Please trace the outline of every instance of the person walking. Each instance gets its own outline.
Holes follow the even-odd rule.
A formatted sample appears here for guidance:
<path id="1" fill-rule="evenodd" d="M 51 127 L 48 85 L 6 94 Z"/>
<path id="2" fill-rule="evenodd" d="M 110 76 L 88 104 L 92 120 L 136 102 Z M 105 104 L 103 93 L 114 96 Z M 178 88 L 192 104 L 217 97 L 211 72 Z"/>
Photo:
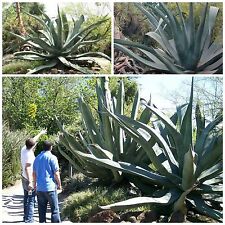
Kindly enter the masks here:
<path id="1" fill-rule="evenodd" d="M 22 184 L 24 192 L 24 214 L 23 221 L 26 223 L 30 223 L 34 222 L 33 216 L 34 210 L 35 196 L 35 192 L 33 189 L 33 184 L 32 177 L 33 179 L 32 173 L 33 167 L 33 163 L 35 159 L 34 151 L 38 140 L 40 136 L 46 133 L 46 130 L 43 130 L 33 138 L 26 139 L 25 146 L 22 147 L 21 152 L 21 156 L 22 176 Z"/>
<path id="2" fill-rule="evenodd" d="M 33 165 L 33 172 L 34 188 L 36 189 L 37 195 L 38 204 L 39 222 L 44 224 L 46 221 L 47 204 L 50 203 L 51 213 L 51 223 L 60 223 L 61 221 L 59 212 L 58 199 L 57 189 L 60 190 L 62 189 L 58 161 L 56 156 L 51 153 L 53 147 L 52 143 L 48 141 L 44 141 L 43 146 L 43 150 L 36 158 Z"/>

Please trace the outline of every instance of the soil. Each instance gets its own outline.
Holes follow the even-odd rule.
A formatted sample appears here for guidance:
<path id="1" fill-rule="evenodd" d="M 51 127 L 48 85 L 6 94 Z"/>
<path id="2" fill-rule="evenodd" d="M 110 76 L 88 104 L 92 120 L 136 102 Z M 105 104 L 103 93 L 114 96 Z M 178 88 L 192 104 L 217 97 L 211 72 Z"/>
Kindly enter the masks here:
<path id="1" fill-rule="evenodd" d="M 169 218 L 168 216 L 160 215 L 155 211 L 154 210 L 150 211 L 137 211 L 131 212 L 131 211 L 124 213 L 120 214 L 115 212 L 111 210 L 105 210 L 100 212 L 89 218 L 88 222 L 95 223 L 145 223 L 149 223 L 156 222 L 163 223 L 174 222 L 179 223 L 184 221 L 184 216 L 178 213 L 173 215 L 173 218 Z M 190 223 L 194 222 L 213 223 L 218 223 L 218 222 L 212 219 L 202 215 L 196 214 L 194 212 L 190 211 L 191 212 L 188 212 L 187 218 L 185 222 Z"/>

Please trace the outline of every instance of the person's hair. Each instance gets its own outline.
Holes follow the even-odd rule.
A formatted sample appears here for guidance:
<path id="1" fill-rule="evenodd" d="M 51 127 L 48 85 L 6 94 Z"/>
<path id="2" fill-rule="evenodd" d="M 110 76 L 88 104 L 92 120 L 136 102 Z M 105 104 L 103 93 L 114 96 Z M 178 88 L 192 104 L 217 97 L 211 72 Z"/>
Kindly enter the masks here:
<path id="1" fill-rule="evenodd" d="M 30 138 L 26 140 L 25 144 L 27 149 L 31 149 L 36 143 L 35 142 L 32 138 Z"/>
<path id="2" fill-rule="evenodd" d="M 48 151 L 52 149 L 50 148 L 54 145 L 52 143 L 48 141 L 44 141 L 43 143 L 43 147 L 44 151 Z"/>

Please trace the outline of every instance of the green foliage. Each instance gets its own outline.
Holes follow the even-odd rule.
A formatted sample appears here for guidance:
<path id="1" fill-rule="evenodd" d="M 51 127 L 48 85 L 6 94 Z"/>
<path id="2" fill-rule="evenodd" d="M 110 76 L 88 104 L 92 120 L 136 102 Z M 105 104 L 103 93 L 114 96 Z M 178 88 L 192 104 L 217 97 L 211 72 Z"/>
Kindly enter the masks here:
<path id="1" fill-rule="evenodd" d="M 94 44 L 98 42 L 102 39 L 103 34 L 93 35 L 92 31 L 102 24 L 108 21 L 110 19 L 108 17 L 104 17 L 87 26 L 84 28 L 81 27 L 85 20 L 83 15 L 76 21 L 73 19 L 72 25 L 68 20 L 66 14 L 60 11 L 58 7 L 58 13 L 57 18 L 53 19 L 49 18 L 47 14 L 43 14 L 44 19 L 41 18 L 28 13 L 26 14 L 37 20 L 39 24 L 43 26 L 43 30 L 39 30 L 38 33 L 32 30 L 32 34 L 26 36 L 26 37 L 19 35 L 13 34 L 17 37 L 20 38 L 23 42 L 31 45 L 34 49 L 34 51 L 23 51 L 14 53 L 16 59 L 31 60 L 38 60 L 43 61 L 43 65 L 32 70 L 27 73 L 29 74 L 36 73 L 42 70 L 52 68 L 58 64 L 62 64 L 68 67 L 72 68 L 81 73 L 87 74 L 93 73 L 89 69 L 90 65 L 89 61 L 96 62 L 91 58 L 96 56 L 105 58 L 109 60 L 111 59 L 108 56 L 100 52 L 82 51 L 81 54 L 79 50 L 86 47 L 86 46 Z"/>
<path id="2" fill-rule="evenodd" d="M 28 71 L 34 69 L 36 67 L 41 65 L 42 63 L 39 61 L 32 61 L 16 60 L 12 60 L 12 62 L 6 65 L 3 65 L 2 70 L 3 74 L 24 74 Z"/>
<path id="3" fill-rule="evenodd" d="M 196 106 L 195 114 L 196 136 L 193 141 L 193 123 L 192 119 L 193 97 L 193 80 L 192 85 L 189 103 L 177 107 L 177 111 L 169 118 L 163 113 L 155 107 L 144 104 L 146 108 L 158 118 L 153 123 L 153 128 L 136 120 L 114 112 L 106 111 L 106 114 L 121 128 L 142 147 L 151 163 L 154 170 L 149 167 L 138 166 L 137 164 L 128 162 L 117 162 L 113 159 L 106 159 L 93 154 L 87 154 L 80 151 L 76 151 L 77 156 L 88 164 L 92 163 L 96 165 L 136 176 L 135 180 L 133 176 L 127 178 L 144 192 L 148 194 L 148 197 L 140 197 L 102 207 L 104 209 L 108 209 L 119 210 L 142 205 L 153 205 L 156 209 L 160 211 L 164 208 L 167 213 L 172 213 L 172 217 L 175 213 L 180 213 L 185 217 L 190 206 L 201 214 L 204 214 L 218 221 L 222 222 L 222 213 L 221 208 L 223 188 L 222 181 L 222 174 L 223 170 L 222 161 L 223 143 L 222 128 L 223 118 L 222 114 L 217 115 L 215 119 L 206 125 L 204 116 L 202 114 L 199 105 Z"/>
<path id="4" fill-rule="evenodd" d="M 14 130 L 26 128 L 32 135 L 34 130 L 41 128 L 47 128 L 49 135 L 58 133 L 58 128 L 55 122 L 55 115 L 61 118 L 62 122 L 67 125 L 69 124 L 74 125 L 72 129 L 79 130 L 79 123 L 78 123 L 80 116 L 78 110 L 77 99 L 82 92 L 86 99 L 89 103 L 89 96 L 95 95 L 92 87 L 87 83 L 89 79 L 77 78 L 44 78 L 8 77 L 3 77 L 3 120 L 8 122 L 10 129 Z M 30 116 L 29 108 L 31 104 L 36 104 L 36 110 L 35 117 L 31 118 Z M 95 105 L 96 99 L 90 97 L 90 101 Z"/>
<path id="5" fill-rule="evenodd" d="M 15 3 L 3 3 L 3 18 L 2 16 L 3 21 L 2 32 L 3 54 L 7 54 L 15 52 L 20 50 L 21 41 L 16 38 L 16 37 L 11 35 L 10 32 L 12 32 L 16 34 L 20 34 L 17 18 L 15 6 Z M 21 15 L 25 27 L 29 27 L 31 30 L 36 31 L 40 30 L 42 26 L 40 26 L 38 22 L 33 18 L 24 13 L 24 11 L 26 11 L 34 15 L 40 15 L 40 11 L 38 10 L 44 10 L 44 5 L 39 3 L 34 2 L 32 3 L 20 3 L 21 7 Z"/>
<path id="6" fill-rule="evenodd" d="M 129 2 L 124 3 L 116 2 L 114 5 L 114 10 L 115 24 L 119 29 L 122 33 L 124 35 L 130 40 L 147 44 L 151 44 L 154 42 L 149 40 L 145 35 L 148 31 L 148 23 L 147 21 L 140 12 L 135 6 L 133 3 Z"/>
<path id="7" fill-rule="evenodd" d="M 94 180 L 93 179 L 83 175 L 84 174 L 79 173 L 75 173 L 72 178 L 68 177 L 67 178 L 63 180 L 63 191 L 64 195 L 65 193 L 67 194 L 75 192 L 82 191 L 92 184 Z"/>
<path id="8" fill-rule="evenodd" d="M 223 4 L 219 2 L 209 2 L 209 6 L 214 6 L 219 8 L 219 10 L 216 21 L 215 22 L 215 26 L 213 31 L 212 40 L 216 40 L 216 42 L 218 42 L 222 44 L 222 33 L 223 15 Z M 201 14 L 202 8 L 204 5 L 204 3 L 200 3 L 200 1 L 195 7 L 195 19 L 197 24 L 199 24 L 200 20 L 199 19 Z M 182 2 L 178 3 L 180 4 L 182 10 L 182 14 L 186 17 L 188 17 L 189 11 L 189 7 L 187 3 L 183 3 Z M 167 3 L 168 8 L 173 11 L 174 11 L 175 15 L 178 15 L 179 13 L 177 9 L 176 3 L 170 2 L 171 3 Z M 146 5 L 148 4 L 147 2 Z"/>
<path id="9" fill-rule="evenodd" d="M 160 47 L 160 49 L 151 46 L 140 44 L 125 40 L 115 39 L 115 48 L 123 52 L 127 55 L 131 57 L 145 65 L 158 71 L 162 71 L 168 73 L 215 73 L 221 73 L 223 64 L 222 55 L 223 54 L 222 45 L 215 42 L 213 42 L 212 36 L 215 23 L 219 8 L 211 6 L 209 7 L 207 3 L 203 6 L 199 24 L 196 23 L 195 10 L 194 6 L 198 3 L 189 3 L 189 13 L 187 18 L 182 14 L 182 10 L 179 4 L 177 2 L 178 17 L 173 11 L 169 10 L 165 4 L 161 3 L 154 5 L 150 5 L 147 10 L 142 4 L 135 4 L 140 11 L 147 17 L 151 27 L 155 31 L 148 32 L 146 35 L 157 42 Z M 134 52 L 126 47 L 125 46 L 136 48 L 140 53 L 140 54 Z"/>
<path id="10" fill-rule="evenodd" d="M 71 222 L 87 222 L 89 218 L 101 210 L 99 207 L 99 205 L 109 204 L 115 201 L 122 200 L 123 200 L 129 197 L 128 189 L 124 188 L 113 188 L 100 186 L 96 186 L 96 188 L 93 184 L 91 187 L 82 189 L 78 192 L 71 195 L 66 199 L 62 210 L 62 215 L 63 217 L 67 217 Z"/>
<path id="11" fill-rule="evenodd" d="M 15 181 L 21 178 L 20 175 L 21 175 L 20 156 L 20 152 L 21 148 L 25 145 L 25 141 L 28 136 L 27 132 L 23 130 L 13 131 L 11 131 L 6 123 L 4 123 L 2 130 L 3 131 L 2 136 L 2 187 L 4 188 L 11 185 L 14 185 Z"/>
<path id="12" fill-rule="evenodd" d="M 80 97 L 78 101 L 83 122 L 84 132 L 78 134 L 80 141 L 76 140 L 79 138 L 68 133 L 61 125 L 58 120 L 58 125 L 62 133 L 59 137 L 60 142 L 69 152 L 69 154 L 59 147 L 59 150 L 66 159 L 79 171 L 90 177 L 97 177 L 103 180 L 108 180 L 111 182 L 120 182 L 123 178 L 121 175 L 113 170 L 104 169 L 91 163 L 87 165 L 81 160 L 79 155 L 77 155 L 77 150 L 85 153 L 89 152 L 92 155 L 105 159 L 113 159 L 116 161 L 122 161 L 133 162 L 139 165 L 148 165 L 149 161 L 146 160 L 145 154 L 143 149 L 139 147 L 133 139 L 127 138 L 120 128 L 111 120 L 105 114 L 108 110 L 117 113 L 124 114 L 125 110 L 125 94 L 123 82 L 121 81 L 118 88 L 118 92 L 116 93 L 116 97 L 111 97 L 109 86 L 109 82 L 107 78 L 101 78 L 96 85 L 96 90 L 98 102 L 97 117 L 93 116 L 90 106 Z M 129 113 L 130 117 L 135 119 L 138 117 L 138 113 L 140 109 L 140 96 L 139 91 L 137 91 L 133 100 L 132 109 Z M 146 110 L 142 110 L 139 121 L 146 124 L 150 121 L 151 113 Z"/>

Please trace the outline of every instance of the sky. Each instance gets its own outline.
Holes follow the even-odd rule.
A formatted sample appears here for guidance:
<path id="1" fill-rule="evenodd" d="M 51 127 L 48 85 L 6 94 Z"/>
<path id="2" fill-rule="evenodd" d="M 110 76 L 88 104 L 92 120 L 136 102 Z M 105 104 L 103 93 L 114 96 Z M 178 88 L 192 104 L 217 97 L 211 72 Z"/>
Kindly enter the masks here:
<path id="1" fill-rule="evenodd" d="M 175 75 L 154 75 L 146 76 L 148 75 L 143 75 L 137 79 L 140 89 L 141 93 L 141 97 L 148 100 L 151 93 L 151 97 L 152 101 L 158 108 L 170 111 L 175 111 L 173 110 L 177 107 L 169 100 L 170 98 L 169 94 L 173 92 L 174 91 L 178 91 L 178 90 L 182 91 L 182 86 L 183 88 L 184 82 L 192 84 L 191 83 L 192 76 L 188 75 L 189 76 Z M 185 87 L 184 91 L 186 92 L 188 87 Z"/>
<path id="2" fill-rule="evenodd" d="M 45 2 L 44 3 L 46 11 L 47 14 L 51 17 L 53 17 L 57 15 L 57 4 L 61 8 L 65 7 L 68 3 L 72 3 L 71 2 L 55 1 L 50 1 L 52 0 Z M 98 15 L 105 15 L 110 13 L 110 12 L 109 8 L 105 7 L 104 8 L 100 6 L 96 6 L 95 2 L 93 2 L 89 1 L 87 5 L 86 2 L 83 2 L 84 5 L 90 9 L 93 14 Z M 73 2 L 74 4 L 77 2 Z"/>

